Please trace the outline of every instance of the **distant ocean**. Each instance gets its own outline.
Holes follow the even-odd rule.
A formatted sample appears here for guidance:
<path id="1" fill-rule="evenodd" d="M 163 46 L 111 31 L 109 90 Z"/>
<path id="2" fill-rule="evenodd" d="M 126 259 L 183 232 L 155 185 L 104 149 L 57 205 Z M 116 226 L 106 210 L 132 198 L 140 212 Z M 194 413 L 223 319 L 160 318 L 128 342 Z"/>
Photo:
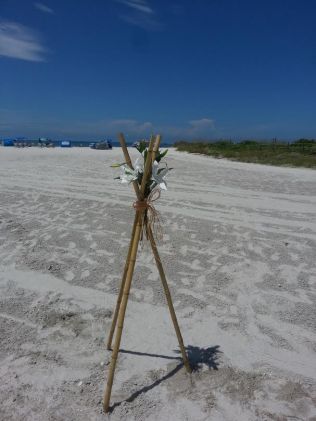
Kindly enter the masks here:
<path id="1" fill-rule="evenodd" d="M 68 139 L 64 139 L 66 140 L 70 140 L 71 142 L 72 147 L 88 147 L 92 143 L 98 143 L 98 141 L 76 141 Z M 38 146 L 39 142 L 38 140 L 33 140 L 21 139 L 14 142 L 29 145 L 34 145 Z M 60 146 L 61 141 L 59 140 L 49 140 L 49 143 L 53 144 L 55 147 Z M 168 147 L 172 146 L 172 143 L 164 142 L 161 145 L 161 147 Z M 113 141 L 112 139 L 112 143 L 113 147 L 120 147 L 120 145 L 118 141 Z M 128 146 L 132 146 L 134 142 L 135 141 L 129 142 L 128 141 L 126 142 Z M 1 142 L 0 140 L 0 144 L 1 146 Z"/>
<path id="2" fill-rule="evenodd" d="M 91 142 L 85 142 L 75 141 L 71 141 L 73 147 L 74 146 L 80 146 L 85 147 L 89 146 L 90 143 L 94 143 L 93 141 Z M 172 143 L 165 142 L 161 142 L 161 147 L 168 147 L 172 146 Z M 120 147 L 120 143 L 117 141 L 113 141 L 112 139 L 112 143 L 113 147 Z M 135 142 L 136 141 L 130 142 L 127 141 L 127 146 L 132 146 Z M 61 142 L 57 142 L 56 146 L 58 146 L 60 143 Z"/>

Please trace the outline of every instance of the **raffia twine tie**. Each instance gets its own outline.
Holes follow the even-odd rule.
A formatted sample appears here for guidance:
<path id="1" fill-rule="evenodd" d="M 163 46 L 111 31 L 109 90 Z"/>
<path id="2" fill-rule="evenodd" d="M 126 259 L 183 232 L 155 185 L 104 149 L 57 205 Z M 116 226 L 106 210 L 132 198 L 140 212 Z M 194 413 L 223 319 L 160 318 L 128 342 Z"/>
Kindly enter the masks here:
<path id="1" fill-rule="evenodd" d="M 163 233 L 161 222 L 161 217 L 159 212 L 155 208 L 153 203 L 160 198 L 160 190 L 156 189 L 152 190 L 148 197 L 143 200 L 134 202 L 133 206 L 136 211 L 141 212 L 141 218 L 142 227 L 140 241 L 144 241 L 143 240 L 145 234 L 147 241 L 149 238 L 149 228 L 150 228 L 154 236 L 158 241 L 162 239 Z"/>

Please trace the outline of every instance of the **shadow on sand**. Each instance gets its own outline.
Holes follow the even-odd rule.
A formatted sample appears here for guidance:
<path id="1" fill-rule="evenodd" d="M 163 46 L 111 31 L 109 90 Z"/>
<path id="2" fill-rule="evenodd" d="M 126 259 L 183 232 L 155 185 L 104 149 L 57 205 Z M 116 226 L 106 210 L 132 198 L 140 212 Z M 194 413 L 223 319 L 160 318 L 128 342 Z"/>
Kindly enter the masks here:
<path id="1" fill-rule="evenodd" d="M 162 377 L 151 384 L 143 387 L 134 393 L 128 398 L 112 405 L 111 412 L 123 402 L 133 402 L 138 396 L 151 390 L 163 382 L 176 374 L 184 365 L 181 356 L 180 350 L 173 351 L 180 355 L 179 357 L 156 354 L 145 353 L 121 349 L 120 353 L 130 354 L 142 357 L 148 357 L 161 358 L 180 361 L 178 365 Z M 218 370 L 218 359 L 221 352 L 218 345 L 207 348 L 202 348 L 190 345 L 185 348 L 193 371 L 198 371 L 203 365 L 207 365 L 211 369 Z"/>

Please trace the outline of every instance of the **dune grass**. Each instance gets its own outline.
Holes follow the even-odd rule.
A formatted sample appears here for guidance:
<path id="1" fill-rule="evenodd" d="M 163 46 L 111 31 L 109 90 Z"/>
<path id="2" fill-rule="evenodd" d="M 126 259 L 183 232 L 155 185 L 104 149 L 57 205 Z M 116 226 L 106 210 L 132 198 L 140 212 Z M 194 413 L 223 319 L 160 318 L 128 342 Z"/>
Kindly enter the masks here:
<path id="1" fill-rule="evenodd" d="M 212 156 L 218 158 L 225 158 L 238 161 L 273 165 L 282 166 L 292 166 L 299 167 L 316 168 L 316 140 L 310 140 L 302 139 L 292 143 L 265 142 L 249 141 L 243 141 L 238 143 L 234 143 L 230 141 L 204 142 L 189 142 L 181 141 L 174 143 L 178 151 L 184 151 L 192 153 L 197 153 Z"/>

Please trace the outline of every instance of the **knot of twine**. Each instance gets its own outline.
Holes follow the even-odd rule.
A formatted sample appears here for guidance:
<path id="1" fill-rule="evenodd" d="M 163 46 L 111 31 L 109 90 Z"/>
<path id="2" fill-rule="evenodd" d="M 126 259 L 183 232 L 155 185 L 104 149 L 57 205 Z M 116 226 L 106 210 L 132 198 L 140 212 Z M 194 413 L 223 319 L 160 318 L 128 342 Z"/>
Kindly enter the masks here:
<path id="1" fill-rule="evenodd" d="M 140 241 L 142 241 L 145 234 L 147 241 L 149 238 L 149 231 L 151 230 L 152 233 L 157 240 L 162 240 L 163 234 L 161 223 L 161 217 L 159 212 L 155 208 L 153 203 L 160 198 L 160 190 L 154 188 L 150 193 L 144 200 L 137 201 L 133 203 L 133 206 L 136 211 L 141 212 L 141 234 Z"/>

